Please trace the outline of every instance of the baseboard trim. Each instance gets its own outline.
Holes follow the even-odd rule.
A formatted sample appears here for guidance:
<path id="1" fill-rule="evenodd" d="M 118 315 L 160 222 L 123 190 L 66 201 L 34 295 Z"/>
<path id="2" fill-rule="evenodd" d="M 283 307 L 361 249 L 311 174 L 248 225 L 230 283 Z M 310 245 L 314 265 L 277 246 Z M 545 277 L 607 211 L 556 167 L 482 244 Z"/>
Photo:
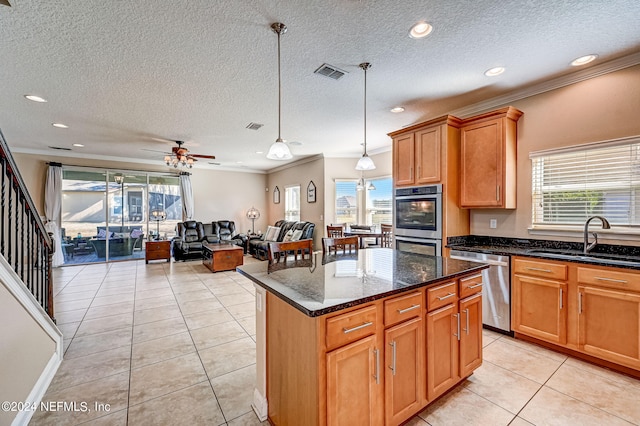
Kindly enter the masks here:
<path id="1" fill-rule="evenodd" d="M 267 420 L 268 416 L 268 403 L 266 398 L 262 395 L 258 389 L 254 389 L 253 398 L 253 402 L 251 406 L 258 418 L 261 422 Z"/>

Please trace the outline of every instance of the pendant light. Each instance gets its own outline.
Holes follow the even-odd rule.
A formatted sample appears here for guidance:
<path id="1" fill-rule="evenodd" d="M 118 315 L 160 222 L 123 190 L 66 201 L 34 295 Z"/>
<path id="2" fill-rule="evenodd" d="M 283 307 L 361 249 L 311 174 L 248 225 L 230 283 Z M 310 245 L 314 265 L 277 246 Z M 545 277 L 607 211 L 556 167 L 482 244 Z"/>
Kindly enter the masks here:
<path id="1" fill-rule="evenodd" d="M 364 70 L 364 151 L 362 156 L 359 160 L 355 168 L 357 170 L 365 171 L 366 170 L 374 170 L 376 167 L 372 159 L 368 156 L 367 151 L 367 143 L 366 130 L 367 132 L 366 120 L 367 116 L 366 111 L 366 78 L 367 70 L 371 67 L 370 63 L 365 62 L 360 64 L 359 63 L 359 67 Z"/>
<path id="2" fill-rule="evenodd" d="M 281 77 L 280 42 L 280 37 L 287 31 L 287 27 L 281 23 L 273 23 L 270 28 L 278 35 L 278 137 L 275 142 L 271 146 L 267 154 L 267 159 L 282 160 L 287 160 L 293 157 L 288 146 L 286 145 L 281 137 Z"/>

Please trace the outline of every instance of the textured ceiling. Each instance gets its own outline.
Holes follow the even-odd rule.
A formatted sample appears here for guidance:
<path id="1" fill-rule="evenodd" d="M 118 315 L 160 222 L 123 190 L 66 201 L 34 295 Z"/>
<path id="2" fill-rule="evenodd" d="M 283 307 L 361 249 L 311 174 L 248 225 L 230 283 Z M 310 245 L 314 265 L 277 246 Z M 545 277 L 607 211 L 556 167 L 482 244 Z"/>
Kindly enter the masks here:
<path id="1" fill-rule="evenodd" d="M 12 7 L 0 6 L 0 127 L 13 152 L 35 152 L 97 158 L 133 157 L 143 162 L 157 162 L 172 145 L 168 140 L 185 140 L 192 153 L 216 155 L 216 167 L 200 160 L 198 167 L 239 168 L 249 170 L 269 170 L 282 164 L 255 152 L 266 151 L 277 136 L 277 37 L 270 29 L 271 22 L 284 22 L 289 30 L 282 38 L 282 137 L 289 142 L 295 159 L 316 154 L 357 158 L 363 138 L 363 73 L 357 65 L 365 61 L 373 63 L 368 73 L 368 151 L 389 150 L 390 141 L 386 134 L 403 126 L 574 72 L 569 62 L 579 56 L 595 52 L 600 56 L 590 67 L 640 52 L 640 0 L 532 0 L 526 1 L 376 0 L 263 0 L 232 1 L 202 0 L 11 0 Z M 424 19 L 435 27 L 431 35 L 418 41 L 407 36 L 411 24 Z M 348 72 L 338 82 L 312 73 L 325 62 Z M 508 68 L 504 74 L 489 79 L 483 71 L 498 65 Z M 25 94 L 35 94 L 48 99 L 48 104 L 26 101 Z M 390 107 L 404 105 L 406 112 L 392 115 Z M 250 122 L 265 124 L 258 131 L 245 129 Z M 73 148 L 72 152 L 53 151 L 50 146 Z M 69 125 L 69 129 L 52 128 L 54 121 Z M 72 147 L 73 143 L 83 143 L 85 148 Z"/>

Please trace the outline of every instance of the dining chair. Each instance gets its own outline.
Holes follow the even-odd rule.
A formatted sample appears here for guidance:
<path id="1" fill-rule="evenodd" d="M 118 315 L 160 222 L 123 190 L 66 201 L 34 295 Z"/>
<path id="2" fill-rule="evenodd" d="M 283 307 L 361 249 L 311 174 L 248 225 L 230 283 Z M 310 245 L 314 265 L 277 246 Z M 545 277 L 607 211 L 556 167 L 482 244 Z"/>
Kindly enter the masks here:
<path id="1" fill-rule="evenodd" d="M 330 238 L 337 238 L 344 237 L 344 227 L 340 225 L 327 225 L 327 237 Z"/>
<path id="2" fill-rule="evenodd" d="M 389 224 L 380 224 L 381 232 L 382 235 L 381 240 L 381 247 L 384 247 L 391 248 L 393 243 L 393 226 Z"/>
<path id="3" fill-rule="evenodd" d="M 306 239 L 304 240 L 285 242 L 270 242 L 268 248 L 268 254 L 269 264 L 278 263 L 282 260 L 283 262 L 287 262 L 287 257 L 292 255 L 294 261 L 307 259 L 311 259 L 313 248 L 313 239 Z"/>
<path id="4" fill-rule="evenodd" d="M 322 239 L 323 255 L 329 254 L 333 251 L 334 254 L 339 254 L 338 251 L 341 250 L 342 254 L 353 253 L 357 253 L 359 246 L 359 237 L 355 236 L 349 237 L 325 238 Z"/>

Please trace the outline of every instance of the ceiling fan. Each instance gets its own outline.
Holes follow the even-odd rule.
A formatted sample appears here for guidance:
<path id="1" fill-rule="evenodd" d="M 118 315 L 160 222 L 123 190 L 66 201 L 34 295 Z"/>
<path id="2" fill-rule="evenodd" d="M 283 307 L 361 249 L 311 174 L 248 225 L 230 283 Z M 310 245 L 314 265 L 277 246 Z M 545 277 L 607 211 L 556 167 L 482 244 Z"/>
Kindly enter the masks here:
<path id="1" fill-rule="evenodd" d="M 174 168 L 178 168 L 180 166 L 191 168 L 193 167 L 193 163 L 199 158 L 206 159 L 215 159 L 215 156 L 210 155 L 194 154 L 189 153 L 188 149 L 183 147 L 184 141 L 175 141 L 177 146 L 172 147 L 172 152 L 165 155 L 164 159 L 165 163 L 169 166 L 173 165 Z"/>

